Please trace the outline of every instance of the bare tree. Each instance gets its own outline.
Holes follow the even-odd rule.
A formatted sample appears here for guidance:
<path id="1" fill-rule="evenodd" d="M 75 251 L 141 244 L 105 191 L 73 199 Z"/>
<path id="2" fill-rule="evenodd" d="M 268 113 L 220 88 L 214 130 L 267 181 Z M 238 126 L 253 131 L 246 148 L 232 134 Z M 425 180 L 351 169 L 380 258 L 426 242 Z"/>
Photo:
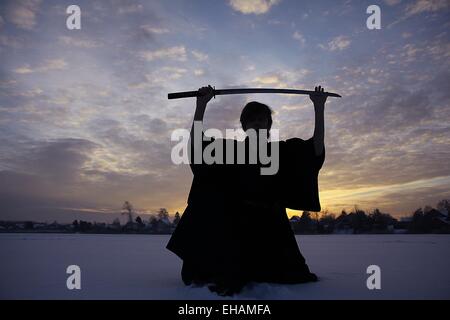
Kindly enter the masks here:
<path id="1" fill-rule="evenodd" d="M 168 219 L 169 215 L 169 214 L 166 208 L 160 208 L 158 211 L 157 215 L 160 220 Z"/>
<path id="2" fill-rule="evenodd" d="M 450 200 L 446 199 L 442 199 L 444 200 L 439 201 L 437 205 L 437 210 L 441 212 L 442 213 L 447 215 L 447 217 L 450 217 Z"/>
<path id="3" fill-rule="evenodd" d="M 125 201 L 122 207 L 122 215 L 127 215 L 128 217 L 128 222 L 131 223 L 132 223 L 133 219 L 133 208 L 132 204 L 128 201 Z"/>
<path id="4" fill-rule="evenodd" d="M 173 219 L 173 224 L 174 226 L 178 225 L 179 220 L 180 222 L 181 216 L 180 218 L 180 213 L 177 211 L 175 214 L 174 221 Z"/>

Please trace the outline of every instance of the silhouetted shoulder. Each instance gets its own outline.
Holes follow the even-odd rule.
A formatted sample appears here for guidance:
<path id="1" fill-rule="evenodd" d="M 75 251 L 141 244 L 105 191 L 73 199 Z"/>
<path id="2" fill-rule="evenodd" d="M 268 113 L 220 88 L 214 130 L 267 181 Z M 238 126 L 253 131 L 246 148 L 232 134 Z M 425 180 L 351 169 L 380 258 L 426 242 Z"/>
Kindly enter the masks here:
<path id="1" fill-rule="evenodd" d="M 189 158 L 190 167 L 194 175 L 208 175 L 212 173 L 212 171 L 216 172 L 220 168 L 221 164 L 225 163 L 226 159 L 226 152 L 227 144 L 231 149 L 231 144 L 235 149 L 236 147 L 237 140 L 232 139 L 218 138 L 211 136 L 206 135 L 202 131 L 201 140 L 201 148 L 196 154 L 192 145 L 190 150 L 191 154 Z"/>
<path id="2" fill-rule="evenodd" d="M 308 161 L 316 170 L 320 170 L 324 162 L 325 158 L 325 148 L 321 155 L 316 156 L 314 146 L 314 142 L 313 138 L 307 139 L 309 140 L 304 140 L 300 138 L 295 137 L 288 139 L 284 142 L 284 152 L 292 157 L 300 157 L 296 160 L 302 160 L 302 162 Z"/>

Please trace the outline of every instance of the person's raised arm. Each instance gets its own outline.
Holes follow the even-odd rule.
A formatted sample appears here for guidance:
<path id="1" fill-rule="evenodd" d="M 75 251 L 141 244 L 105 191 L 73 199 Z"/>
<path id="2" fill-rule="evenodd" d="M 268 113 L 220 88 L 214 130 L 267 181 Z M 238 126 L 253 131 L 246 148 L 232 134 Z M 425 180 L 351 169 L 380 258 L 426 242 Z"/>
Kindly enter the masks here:
<path id="1" fill-rule="evenodd" d="M 194 120 L 192 123 L 191 131 L 189 137 L 189 146 L 190 150 L 194 152 L 194 160 L 198 157 L 199 152 L 201 157 L 203 141 L 203 117 L 205 114 L 206 106 L 211 99 L 214 95 L 214 90 L 211 86 L 201 87 L 203 88 L 198 89 L 201 95 L 197 97 L 197 105 L 195 109 Z M 196 130 L 201 131 L 196 133 Z M 196 143 L 196 139 L 199 140 Z"/>
<path id="2" fill-rule="evenodd" d="M 315 126 L 313 139 L 314 143 L 315 155 L 318 156 L 322 154 L 324 150 L 324 113 L 325 103 L 327 99 L 326 95 L 319 94 L 325 90 L 320 86 L 317 87 L 315 87 L 315 92 L 318 93 L 314 95 L 310 95 L 310 98 L 314 105 L 315 115 Z"/>
<path id="3" fill-rule="evenodd" d="M 193 141 L 195 141 L 195 129 L 203 130 L 202 126 L 195 126 L 195 123 L 201 122 L 202 124 L 207 104 L 212 98 L 214 95 L 214 90 L 210 85 L 207 87 L 203 87 L 199 89 L 201 95 L 197 97 L 195 115 L 194 113 L 194 118 L 190 133 L 189 145 L 192 146 Z M 202 138 L 202 132 L 198 133 Z"/>

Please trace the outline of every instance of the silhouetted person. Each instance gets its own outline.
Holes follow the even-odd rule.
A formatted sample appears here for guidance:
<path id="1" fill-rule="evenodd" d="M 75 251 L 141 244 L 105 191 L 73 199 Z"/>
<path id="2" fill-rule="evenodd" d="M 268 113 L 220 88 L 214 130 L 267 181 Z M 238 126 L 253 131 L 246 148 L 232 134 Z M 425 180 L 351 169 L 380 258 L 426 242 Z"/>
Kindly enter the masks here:
<path id="1" fill-rule="evenodd" d="M 240 291 L 247 282 L 298 283 L 317 281 L 316 275 L 311 273 L 298 247 L 286 213 L 286 208 L 299 210 L 320 211 L 317 177 L 325 158 L 324 137 L 324 109 L 326 95 L 310 95 L 315 107 L 315 125 L 314 136 L 308 140 L 296 138 L 278 142 L 265 142 L 271 151 L 275 143 L 279 143 L 279 171 L 273 175 L 261 175 L 260 169 L 263 165 L 259 160 L 256 164 L 222 164 L 190 163 L 194 175 L 187 206 L 166 247 L 183 260 L 182 279 L 186 285 L 208 285 L 210 290 L 222 295 L 231 295 Z M 248 129 L 259 130 L 272 128 L 272 110 L 266 105 L 256 102 L 250 102 L 244 107 L 240 119 L 243 129 L 248 133 Z M 207 104 L 213 96 L 213 89 L 209 86 L 198 89 L 205 95 L 198 97 L 194 121 L 202 121 Z M 242 142 L 248 152 L 250 143 L 248 136 L 243 142 L 232 140 L 235 148 Z M 194 135 L 194 124 L 191 130 L 191 148 Z M 203 149 L 214 140 L 202 144 Z M 315 92 L 324 92 L 319 85 Z M 226 156 L 224 151 L 224 163 Z"/>

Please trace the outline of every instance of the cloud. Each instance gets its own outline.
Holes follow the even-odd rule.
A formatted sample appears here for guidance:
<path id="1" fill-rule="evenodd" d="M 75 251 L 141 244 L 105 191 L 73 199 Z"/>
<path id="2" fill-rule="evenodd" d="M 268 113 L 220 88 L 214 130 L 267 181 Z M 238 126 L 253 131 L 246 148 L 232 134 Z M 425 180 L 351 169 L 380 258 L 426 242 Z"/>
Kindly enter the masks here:
<path id="1" fill-rule="evenodd" d="M 261 85 L 274 85 L 279 86 L 283 85 L 279 76 L 277 75 L 265 75 L 263 76 L 259 76 L 252 80 L 252 82 Z"/>
<path id="2" fill-rule="evenodd" d="M 63 180 L 67 182 L 78 178 L 77 175 L 78 172 L 89 158 L 91 153 L 98 145 L 88 140 L 82 139 L 76 139 L 70 138 L 68 139 L 58 139 L 54 141 L 45 142 L 38 146 L 29 154 L 27 159 L 29 162 L 26 167 L 41 175 L 52 177 L 54 179 Z"/>
<path id="3" fill-rule="evenodd" d="M 268 86 L 268 85 L 281 88 L 282 87 L 289 87 L 294 86 L 302 79 L 311 72 L 307 69 L 301 68 L 303 69 L 299 69 L 290 71 L 281 71 L 269 72 L 259 76 L 255 77 L 252 81 L 254 83 L 261 86 Z"/>
<path id="4" fill-rule="evenodd" d="M 321 174 L 321 186 L 324 205 L 337 210 L 340 205 L 350 206 L 356 204 L 371 207 L 377 205 L 396 214 L 403 210 L 434 203 L 440 198 L 450 194 L 443 187 L 450 174 L 450 167 L 445 159 L 449 158 L 450 128 L 447 124 L 450 115 L 448 108 L 450 97 L 446 88 L 447 84 L 448 72 L 428 72 L 423 69 L 400 68 L 405 72 L 397 73 L 378 62 L 365 64 L 358 61 L 349 68 L 345 67 L 340 71 L 336 83 L 339 92 L 344 93 L 345 101 L 330 100 L 327 115 L 326 143 L 328 154 L 324 170 Z M 415 189 L 409 188 L 403 192 L 394 192 L 391 186 L 398 185 L 400 189 L 414 183 Z M 399 55 L 404 51 L 402 43 L 398 48 L 399 52 L 389 50 L 400 60 L 405 59 Z M 444 183 L 434 186 L 426 182 L 432 180 L 440 181 Z M 430 56 L 424 56 L 429 66 L 434 64 Z M 377 189 L 381 192 L 375 194 L 368 191 Z M 421 48 L 429 47 L 428 43 L 422 43 Z M 372 77 L 378 84 L 369 83 Z M 383 56 L 382 49 L 375 54 Z M 339 198 L 345 194 L 345 199 Z"/>
<path id="5" fill-rule="evenodd" d="M 340 51 L 345 49 L 351 44 L 351 40 L 346 36 L 337 36 L 327 43 L 327 45 L 318 45 L 322 48 L 330 51 L 334 51 L 338 50 Z"/>
<path id="6" fill-rule="evenodd" d="M 402 38 L 405 38 L 406 39 L 411 37 L 412 35 L 412 33 L 408 32 L 404 32 L 401 34 Z"/>
<path id="7" fill-rule="evenodd" d="M 106 211 L 113 212 L 115 207 L 120 211 L 120 205 L 126 198 L 138 207 L 149 209 L 169 204 L 169 208 L 181 208 L 184 204 L 190 177 L 188 168 L 184 168 L 171 166 L 168 140 L 157 143 L 140 139 L 136 136 L 130 135 L 119 122 L 103 122 L 94 126 L 104 134 L 102 145 L 86 139 L 55 139 L 47 141 L 23 140 L 19 142 L 15 139 L 9 142 L 14 148 L 15 153 L 9 153 L 7 158 L 2 156 L 2 165 L 9 164 L 10 170 L 0 170 L 0 198 L 6 209 L 0 213 L 2 219 L 46 219 L 50 217 L 59 221 L 73 218 L 72 214 L 55 208 L 92 208 L 99 213 L 103 207 L 111 209 Z M 140 114 L 130 119 L 131 123 L 144 130 L 148 130 L 149 135 L 163 135 L 168 130 L 165 121 Z M 143 169 L 156 172 L 155 174 L 145 173 Z M 108 215 L 104 218 L 109 220 Z"/>
<path id="8" fill-rule="evenodd" d="M 21 74 L 26 74 L 33 73 L 34 71 L 34 70 L 27 66 L 23 66 L 21 67 L 17 68 L 13 71 L 16 73 Z"/>
<path id="9" fill-rule="evenodd" d="M 266 22 L 270 25 L 284 25 L 282 24 L 286 23 L 279 20 L 275 19 L 271 19 Z"/>
<path id="10" fill-rule="evenodd" d="M 117 12 L 121 15 L 132 14 L 139 12 L 142 12 L 144 8 L 142 4 L 134 3 L 130 3 L 128 4 L 121 5 L 117 8 Z"/>
<path id="11" fill-rule="evenodd" d="M 6 19 L 14 24 L 18 27 L 25 30 L 31 30 L 35 27 L 36 23 L 36 15 L 39 9 L 41 1 L 39 0 L 18 0 L 14 1 L 11 1 L 6 11 Z"/>
<path id="12" fill-rule="evenodd" d="M 140 28 L 148 35 L 159 35 L 163 34 L 170 33 L 170 30 L 166 28 L 152 27 L 154 26 L 146 25 L 142 25 Z"/>
<path id="13" fill-rule="evenodd" d="M 205 73 L 203 69 L 195 69 L 194 71 L 194 75 L 197 76 L 201 76 L 205 74 L 203 73 Z"/>
<path id="14" fill-rule="evenodd" d="M 234 10 L 244 14 L 255 14 L 257 15 L 267 13 L 271 8 L 273 6 L 279 3 L 282 0 L 230 0 L 229 3 Z"/>
<path id="15" fill-rule="evenodd" d="M 130 120 L 136 125 L 139 133 L 148 134 L 152 136 L 159 135 L 163 135 L 168 133 L 168 127 L 167 123 L 163 120 L 159 118 L 153 118 L 145 114 L 135 115 L 131 116 Z"/>
<path id="16" fill-rule="evenodd" d="M 400 0 L 384 0 L 384 2 L 390 6 L 393 6 L 398 4 L 402 1 Z"/>
<path id="17" fill-rule="evenodd" d="M 64 59 L 50 59 L 48 60 L 47 60 L 41 65 L 35 68 L 31 68 L 31 67 L 27 65 L 14 69 L 14 72 L 20 74 L 27 74 L 39 72 L 46 72 L 52 70 L 62 70 L 66 69 L 67 65 L 67 64 Z"/>
<path id="18" fill-rule="evenodd" d="M 423 51 L 423 49 L 413 44 L 408 43 L 403 46 L 403 52 L 401 55 L 404 60 L 402 60 L 406 63 L 413 62 L 416 60 L 418 54 Z"/>
<path id="19" fill-rule="evenodd" d="M 66 68 L 67 64 L 64 59 L 49 59 L 51 60 L 47 60 L 45 64 L 37 69 L 40 71 L 57 70 L 61 70 Z"/>
<path id="20" fill-rule="evenodd" d="M 21 39 L 16 37 L 12 37 L 5 34 L 1 34 L 0 37 L 0 45 L 2 46 L 6 46 L 17 49 L 23 47 L 24 43 L 23 39 Z M 1 48 L 0 51 L 2 50 Z M 1 31 L 1 27 L 0 29 Z"/>
<path id="21" fill-rule="evenodd" d="M 406 11 L 406 15 L 409 16 L 419 14 L 425 12 L 435 12 L 450 7 L 450 2 L 447 0 L 417 0 L 416 2 L 408 5 L 405 10 Z"/>
<path id="22" fill-rule="evenodd" d="M 201 62 L 204 61 L 208 60 L 208 55 L 196 50 L 192 50 L 191 52 L 194 57 L 196 60 Z"/>
<path id="23" fill-rule="evenodd" d="M 184 46 L 173 46 L 175 47 L 164 48 L 153 51 L 140 51 L 139 56 L 143 59 L 148 61 L 152 61 L 158 59 L 168 59 L 180 61 L 186 61 L 187 59 L 186 54 L 186 50 Z"/>
<path id="24" fill-rule="evenodd" d="M 48 141 L 28 141 L 26 149 L 20 150 L 19 156 L 10 159 L 10 164 L 17 172 L 21 172 L 26 174 L 38 176 L 46 178 L 48 182 L 58 183 L 62 182 L 67 183 L 77 181 L 79 172 L 85 163 L 89 158 L 90 154 L 98 145 L 88 140 L 82 139 L 70 139 L 56 139 Z"/>
<path id="25" fill-rule="evenodd" d="M 144 75 L 144 81 L 138 82 L 133 82 L 128 84 L 128 87 L 132 89 L 144 89 L 155 88 L 160 87 L 173 82 L 173 80 L 177 80 L 180 79 L 186 75 L 188 70 L 184 68 L 174 67 L 170 66 L 166 66 Z"/>
<path id="26" fill-rule="evenodd" d="M 305 44 L 305 40 L 304 36 L 300 33 L 301 32 L 295 31 L 293 35 L 293 38 L 301 43 L 302 45 Z"/>
<path id="27" fill-rule="evenodd" d="M 386 56 L 389 64 L 398 64 L 403 66 L 407 66 L 418 61 L 428 62 L 433 60 L 439 63 L 443 69 L 450 64 L 450 60 L 448 59 L 450 56 L 450 43 L 437 39 L 432 39 L 419 42 L 415 41 L 408 33 L 405 38 L 408 39 L 408 43 L 400 44 L 401 45 L 387 53 Z M 426 74 L 422 74 L 422 76 L 426 76 Z"/>
<path id="28" fill-rule="evenodd" d="M 334 210 L 348 209 L 352 209 L 355 204 L 362 205 L 367 209 L 372 209 L 376 207 L 381 208 L 390 212 L 394 209 L 398 199 L 402 199 L 404 203 L 403 214 L 411 214 L 417 207 L 427 205 L 434 205 L 440 200 L 449 195 L 446 191 L 446 186 L 450 181 L 450 176 L 443 176 L 427 179 L 421 179 L 398 183 L 392 183 L 376 186 L 346 189 L 323 191 L 321 194 L 322 200 L 336 204 L 340 206 L 332 205 Z M 430 190 L 434 190 L 431 194 Z"/>
<path id="29" fill-rule="evenodd" d="M 60 43 L 70 46 L 84 48 L 93 48 L 101 46 L 101 44 L 95 41 L 86 39 L 78 39 L 74 37 L 64 36 L 60 36 L 58 39 Z"/>
<path id="30" fill-rule="evenodd" d="M 162 68 L 158 71 L 159 76 L 156 77 L 147 75 L 148 80 L 154 79 L 158 80 L 162 80 L 162 76 L 163 74 L 167 75 L 165 79 L 171 80 L 175 80 L 181 78 L 187 71 L 188 70 L 183 68 L 171 67 L 167 66 Z"/>
<path id="31" fill-rule="evenodd" d="M 391 28 L 395 25 L 406 20 L 415 15 L 427 12 L 436 12 L 443 11 L 447 10 L 450 6 L 450 2 L 447 0 L 416 0 L 415 2 L 407 5 L 404 10 L 404 14 L 396 20 L 395 20 L 386 27 Z"/>
<path id="32" fill-rule="evenodd" d="M 171 33 L 171 29 L 165 27 L 157 26 L 155 22 L 155 24 L 141 24 L 137 23 L 136 26 L 130 27 L 130 36 L 131 34 L 130 40 L 133 44 L 138 43 L 156 43 L 158 37 L 165 35 L 169 35 Z M 153 21 L 160 21 L 160 18 L 155 15 L 155 18 L 150 18 L 147 20 Z M 150 15 L 154 15 L 154 13 L 150 13 Z"/>

